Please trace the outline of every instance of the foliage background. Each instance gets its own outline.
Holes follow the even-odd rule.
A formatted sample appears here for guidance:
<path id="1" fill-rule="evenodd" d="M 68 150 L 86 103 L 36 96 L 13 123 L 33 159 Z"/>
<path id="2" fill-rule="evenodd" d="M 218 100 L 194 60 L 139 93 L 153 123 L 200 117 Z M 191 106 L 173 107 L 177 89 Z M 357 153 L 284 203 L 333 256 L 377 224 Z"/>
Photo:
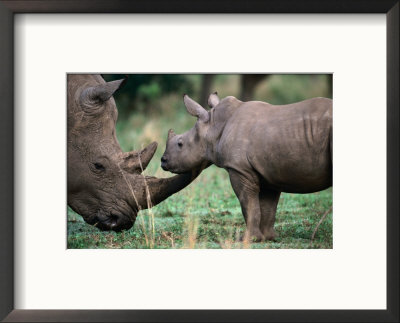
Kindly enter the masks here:
<path id="1" fill-rule="evenodd" d="M 278 205 L 277 218 L 275 227 L 278 234 L 276 241 L 260 243 L 243 244 L 239 238 L 246 228 L 238 200 L 232 190 L 227 172 L 212 165 L 207 169 L 188 187 L 149 210 L 141 211 L 133 228 L 122 233 L 102 232 L 84 222 L 81 216 L 69 209 L 67 218 L 68 234 L 68 248 L 332 248 L 332 189 L 310 194 L 282 194 Z M 248 99 L 266 101 L 273 104 L 285 104 L 319 96 L 332 98 L 332 76 L 327 74 L 321 75 L 312 74 L 280 75 L 243 75 L 225 74 L 217 75 L 173 74 L 131 74 L 124 88 L 114 95 L 118 108 L 117 137 L 124 151 L 142 148 L 153 141 L 157 141 L 159 145 L 156 153 L 144 174 L 168 178 L 171 174 L 162 170 L 160 166 L 160 159 L 164 151 L 168 129 L 173 128 L 176 133 L 183 133 L 193 126 L 196 120 L 186 112 L 182 99 L 184 92 L 204 105 L 209 93 L 217 91 L 221 98 L 232 94 L 242 100 Z M 313 242 L 310 238 L 320 219 L 326 212 L 327 216 L 317 231 Z M 108 74 L 102 76 L 108 81 L 123 78 L 122 74 Z"/>

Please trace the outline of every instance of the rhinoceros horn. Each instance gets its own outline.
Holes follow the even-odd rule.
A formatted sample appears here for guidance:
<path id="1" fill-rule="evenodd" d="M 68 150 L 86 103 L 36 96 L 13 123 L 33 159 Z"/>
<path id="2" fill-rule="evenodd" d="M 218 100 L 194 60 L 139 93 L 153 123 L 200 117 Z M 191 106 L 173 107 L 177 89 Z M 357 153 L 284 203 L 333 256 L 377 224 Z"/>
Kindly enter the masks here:
<path id="1" fill-rule="evenodd" d="M 157 142 L 153 142 L 140 151 L 135 151 L 124 153 L 123 152 L 122 157 L 121 168 L 130 173 L 141 173 L 147 166 L 151 160 L 157 148 Z"/>
<path id="2" fill-rule="evenodd" d="M 168 140 L 169 140 L 173 137 L 177 135 L 175 134 L 173 129 L 170 129 L 168 132 Z"/>
<path id="3" fill-rule="evenodd" d="M 167 178 L 159 178 L 150 176 L 146 176 L 140 175 L 140 177 L 136 177 L 135 186 L 141 189 L 137 197 L 138 200 L 136 202 L 140 209 L 146 209 L 151 207 L 161 202 L 173 194 L 177 192 L 185 187 L 195 179 L 199 174 L 202 170 L 194 170 L 188 173 L 177 175 Z"/>

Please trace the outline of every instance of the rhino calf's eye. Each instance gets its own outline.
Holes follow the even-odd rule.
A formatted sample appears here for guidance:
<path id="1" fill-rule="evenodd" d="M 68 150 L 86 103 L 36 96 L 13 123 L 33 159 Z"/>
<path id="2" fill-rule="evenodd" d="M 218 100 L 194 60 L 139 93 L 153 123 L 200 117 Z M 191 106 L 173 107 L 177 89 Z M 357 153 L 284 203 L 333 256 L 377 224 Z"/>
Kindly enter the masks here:
<path id="1" fill-rule="evenodd" d="M 104 171 L 105 169 L 105 167 L 100 163 L 94 163 L 95 168 L 98 170 Z"/>
<path id="2" fill-rule="evenodd" d="M 183 146 L 183 143 L 182 142 L 178 142 L 178 146 L 181 147 Z"/>

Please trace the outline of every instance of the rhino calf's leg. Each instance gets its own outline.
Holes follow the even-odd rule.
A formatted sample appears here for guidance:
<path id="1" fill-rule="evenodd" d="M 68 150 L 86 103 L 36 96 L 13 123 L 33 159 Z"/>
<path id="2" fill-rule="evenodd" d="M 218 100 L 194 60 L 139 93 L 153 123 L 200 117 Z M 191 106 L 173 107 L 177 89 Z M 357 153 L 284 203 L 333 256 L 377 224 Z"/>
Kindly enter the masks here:
<path id="1" fill-rule="evenodd" d="M 260 229 L 262 233 L 265 240 L 274 240 L 276 236 L 275 229 L 274 231 L 275 218 L 277 207 L 279 201 L 280 193 L 282 193 L 278 191 L 261 188 L 259 196 L 259 201 L 260 205 L 261 215 Z"/>
<path id="2" fill-rule="evenodd" d="M 246 223 L 246 231 L 243 240 L 248 241 L 252 241 L 259 242 L 265 239 L 264 238 L 260 230 L 261 216 L 259 198 L 259 193 L 260 189 L 258 183 L 255 183 L 251 175 L 251 180 L 242 174 L 230 169 L 229 171 L 230 179 L 233 189 L 240 202 L 242 210 Z"/>

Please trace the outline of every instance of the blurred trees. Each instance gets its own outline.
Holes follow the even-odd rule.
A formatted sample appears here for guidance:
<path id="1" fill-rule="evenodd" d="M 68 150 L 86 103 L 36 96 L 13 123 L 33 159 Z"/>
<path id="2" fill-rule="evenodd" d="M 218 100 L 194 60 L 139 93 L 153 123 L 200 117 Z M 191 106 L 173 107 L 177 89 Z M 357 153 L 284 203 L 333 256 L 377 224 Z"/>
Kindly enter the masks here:
<path id="1" fill-rule="evenodd" d="M 240 77 L 240 85 L 241 89 L 240 94 L 237 98 L 243 101 L 248 101 L 252 100 L 255 88 L 260 81 L 268 77 L 268 74 L 241 74 Z M 207 106 L 207 102 L 209 94 L 215 92 L 215 91 L 211 89 L 214 79 L 218 75 L 214 74 L 204 74 L 202 77 L 202 82 L 200 98 L 200 102 L 203 106 Z"/>
<path id="2" fill-rule="evenodd" d="M 229 95 L 235 96 L 243 101 L 256 100 L 266 101 L 275 104 L 286 104 L 317 96 L 323 96 L 332 98 L 332 74 L 244 74 L 240 75 L 226 74 L 130 74 L 127 83 L 116 95 L 118 99 L 118 108 L 121 114 L 129 114 L 133 112 L 150 113 L 157 111 L 165 97 L 173 95 L 180 97 L 186 92 L 206 107 L 209 94 L 216 91 L 223 97 Z M 104 80 L 109 81 L 126 77 L 122 74 L 103 74 Z"/>
<path id="3" fill-rule="evenodd" d="M 144 112 L 152 109 L 152 107 L 156 101 L 160 100 L 166 94 L 185 91 L 190 93 L 191 89 L 192 83 L 187 80 L 184 74 L 130 74 L 126 75 L 122 74 L 102 74 L 103 78 L 107 81 L 117 80 L 128 76 L 128 80 L 123 88 L 119 92 L 119 111 L 128 112 L 124 110 L 138 110 Z"/>
<path id="4" fill-rule="evenodd" d="M 202 74 L 202 79 L 201 92 L 200 96 L 199 103 L 205 107 L 207 106 L 208 96 L 212 93 L 216 91 L 214 90 L 212 90 L 211 87 L 215 77 L 215 74 L 204 74 L 203 76 Z"/>
<path id="5" fill-rule="evenodd" d="M 260 74 L 244 74 L 242 75 L 241 76 L 241 93 L 239 99 L 243 101 L 248 101 L 252 100 L 254 95 L 254 91 L 257 85 L 264 79 L 268 78 L 269 76 L 270 75 Z"/>

